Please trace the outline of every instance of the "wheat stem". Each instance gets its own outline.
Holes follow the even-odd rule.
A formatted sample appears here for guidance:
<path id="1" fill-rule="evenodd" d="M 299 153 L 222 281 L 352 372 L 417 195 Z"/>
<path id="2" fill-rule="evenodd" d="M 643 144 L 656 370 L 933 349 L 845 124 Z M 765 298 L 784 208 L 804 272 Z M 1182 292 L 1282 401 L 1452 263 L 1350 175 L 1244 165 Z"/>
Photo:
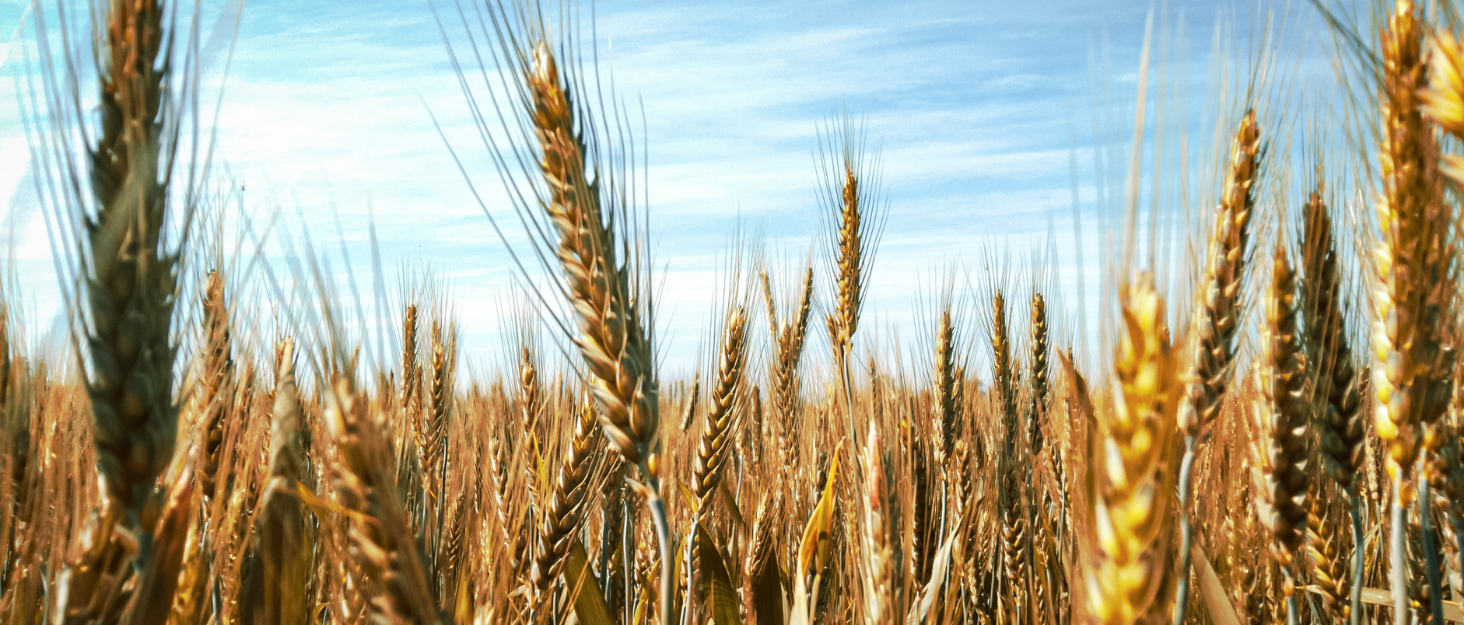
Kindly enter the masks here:
<path id="1" fill-rule="evenodd" d="M 1406 560 L 1406 534 L 1407 510 L 1401 499 L 1404 477 L 1400 471 L 1392 479 L 1393 493 L 1391 512 L 1390 550 L 1390 580 L 1393 603 L 1393 625 L 1409 625 L 1408 568 Z"/>
<path id="2" fill-rule="evenodd" d="M 1431 510 L 1432 506 L 1429 480 L 1425 478 L 1418 480 L 1420 522 L 1422 527 L 1422 541 L 1425 560 L 1425 574 L 1429 589 L 1429 609 L 1431 616 L 1431 623 L 1444 623 L 1442 599 L 1442 590 L 1440 570 L 1440 559 L 1437 546 L 1434 542 L 1433 524 Z"/>

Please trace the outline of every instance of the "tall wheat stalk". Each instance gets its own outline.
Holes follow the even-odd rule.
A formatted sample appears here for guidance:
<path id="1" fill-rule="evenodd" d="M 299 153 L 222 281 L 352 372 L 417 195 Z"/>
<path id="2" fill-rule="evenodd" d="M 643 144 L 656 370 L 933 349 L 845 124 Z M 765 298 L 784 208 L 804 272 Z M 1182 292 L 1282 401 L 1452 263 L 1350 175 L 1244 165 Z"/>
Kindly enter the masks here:
<path id="1" fill-rule="evenodd" d="M 1194 351 L 1187 380 L 1186 399 L 1180 409 L 1179 420 L 1184 436 L 1184 452 L 1179 471 L 1180 565 L 1173 625 L 1182 625 L 1187 606 L 1193 533 L 1191 515 L 1191 476 L 1199 444 L 1207 428 L 1217 418 L 1232 377 L 1237 338 L 1244 315 L 1242 291 L 1246 265 L 1249 260 L 1249 227 L 1254 209 L 1254 192 L 1262 152 L 1260 130 L 1252 109 L 1242 119 L 1232 139 L 1224 185 L 1208 240 L 1206 267 L 1191 331 Z"/>
<path id="2" fill-rule="evenodd" d="M 845 117 L 837 128 L 828 130 L 821 146 L 822 193 L 828 214 L 830 254 L 833 261 L 834 305 L 826 319 L 835 364 L 843 388 L 845 415 L 848 422 L 848 439 L 851 449 L 858 450 L 849 360 L 867 291 L 867 283 L 882 226 L 883 212 L 878 176 L 878 158 L 866 153 L 864 129 Z"/>
<path id="3" fill-rule="evenodd" d="M 539 203 L 554 231 L 554 256 L 562 272 L 564 291 L 578 323 L 572 337 L 589 372 L 587 381 L 599 405 L 599 419 L 613 448 L 626 463 L 637 466 L 641 475 L 638 486 L 654 521 L 662 558 L 660 612 L 664 623 L 671 622 L 672 574 L 669 531 L 664 501 L 660 496 L 660 464 L 657 433 L 659 429 L 659 385 L 649 330 L 642 317 L 649 314 L 649 300 L 637 298 L 632 286 L 633 269 L 616 260 L 622 242 L 617 240 L 616 226 L 624 227 L 624 222 L 611 217 L 619 200 L 601 188 L 597 162 L 590 162 L 591 149 L 585 144 L 582 123 L 587 122 L 587 110 L 572 103 L 570 82 L 562 74 L 541 28 L 526 27 L 534 39 L 518 44 L 516 57 L 527 97 L 523 103 L 537 143 L 537 163 L 548 193 Z"/>
<path id="4" fill-rule="evenodd" d="M 1382 117 L 1379 147 L 1382 187 L 1376 209 L 1381 231 L 1374 254 L 1373 299 L 1374 346 L 1373 381 L 1377 399 L 1376 431 L 1389 448 L 1387 470 L 1394 483 L 1392 583 L 1396 624 L 1405 625 L 1407 574 L 1403 557 L 1407 509 L 1416 494 L 1412 471 L 1423 447 L 1425 432 L 1430 433 L 1448 403 L 1435 388 L 1450 380 L 1449 351 L 1442 349 L 1443 320 L 1453 319 L 1455 255 L 1453 210 L 1444 200 L 1439 149 L 1434 131 L 1423 116 L 1420 94 L 1427 81 L 1429 63 L 1423 52 L 1424 27 L 1411 0 L 1400 0 L 1381 35 L 1383 63 L 1379 88 Z M 1431 597 L 1439 598 L 1435 561 L 1428 564 Z M 1434 605 L 1435 617 L 1442 620 L 1442 605 Z M 1437 556 L 1426 544 L 1425 551 L 1432 561 Z M 1419 501 L 1427 514 L 1427 500 Z"/>

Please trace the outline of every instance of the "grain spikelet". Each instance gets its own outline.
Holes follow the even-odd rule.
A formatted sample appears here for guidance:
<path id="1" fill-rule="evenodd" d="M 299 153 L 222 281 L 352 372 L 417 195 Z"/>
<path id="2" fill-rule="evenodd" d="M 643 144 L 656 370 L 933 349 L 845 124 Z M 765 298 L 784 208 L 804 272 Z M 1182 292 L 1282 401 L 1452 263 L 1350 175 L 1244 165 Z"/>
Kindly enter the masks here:
<path id="1" fill-rule="evenodd" d="M 1220 202 L 1215 211 L 1215 224 L 1210 234 L 1205 277 L 1201 287 L 1200 304 L 1196 309 L 1194 353 L 1187 391 L 1188 400 L 1181 409 L 1181 425 L 1187 437 L 1198 437 L 1218 414 L 1222 398 L 1230 382 L 1238 332 L 1244 313 L 1241 309 L 1242 280 L 1249 257 L 1249 227 L 1253 212 L 1254 192 L 1260 157 L 1260 131 L 1254 111 L 1247 111 L 1232 141 L 1226 178 Z"/>
<path id="2" fill-rule="evenodd" d="M 797 463 L 796 433 L 798 425 L 797 419 L 801 407 L 799 393 L 800 388 L 799 369 L 812 306 L 813 288 L 813 269 L 811 263 L 805 265 L 798 299 L 790 318 L 780 320 L 777 314 L 772 287 L 766 270 L 761 272 L 760 277 L 769 315 L 770 332 L 774 338 L 775 348 L 772 354 L 770 395 L 783 437 L 782 445 L 785 465 L 791 467 Z"/>
<path id="3" fill-rule="evenodd" d="M 526 81 L 530 91 L 534 125 L 542 159 L 539 164 L 551 195 L 544 205 L 558 235 L 556 256 L 565 275 L 568 293 L 579 321 L 576 343 L 591 373 L 590 382 L 602 409 L 600 417 L 613 446 L 629 464 L 645 462 L 659 425 L 658 385 L 653 368 L 653 355 L 637 303 L 632 301 L 628 269 L 617 262 L 615 235 L 607 225 L 602 211 L 599 184 L 586 176 L 586 149 L 582 141 L 568 87 L 546 42 L 540 40 L 532 51 L 532 70 Z"/>
<path id="4" fill-rule="evenodd" d="M 958 385 L 956 361 L 956 347 L 950 307 L 947 303 L 941 315 L 936 335 L 935 375 L 937 406 L 937 430 L 940 446 L 940 456 L 943 465 L 949 462 L 953 456 L 958 426 Z"/>
<path id="5" fill-rule="evenodd" d="M 241 621 L 259 623 L 299 623 L 308 620 L 311 561 L 314 539 L 297 490 L 304 488 L 300 481 L 305 472 L 305 451 L 301 438 L 303 419 L 295 376 L 294 341 L 287 339 L 280 344 L 269 449 L 268 482 L 260 508 L 254 549 L 261 566 L 257 602 L 243 601 Z"/>
<path id="6" fill-rule="evenodd" d="M 1310 571 L 1313 582 L 1322 592 L 1331 615 L 1335 617 L 1334 622 L 1348 622 L 1350 618 L 1351 575 L 1343 541 L 1344 534 L 1329 510 L 1336 509 L 1329 506 L 1324 495 L 1326 487 L 1321 483 L 1313 485 L 1314 490 L 1308 498 L 1308 513 L 1306 529 L 1306 544 L 1312 566 Z"/>
<path id="7" fill-rule="evenodd" d="M 535 590 L 535 610 L 548 609 L 549 587 L 560 575 L 571 544 L 578 540 L 584 513 L 584 504 L 591 489 L 590 481 L 597 455 L 599 437 L 595 436 L 595 411 L 592 403 L 586 401 L 578 412 L 572 438 L 559 468 L 550 499 L 543 504 L 535 549 L 535 559 L 531 574 Z"/>
<path id="8" fill-rule="evenodd" d="M 171 120 L 171 108 L 163 104 L 168 64 L 158 57 L 164 46 L 164 10 L 157 2 L 145 0 L 137 2 L 112 2 L 107 15 L 105 67 L 101 68 L 101 132 L 91 158 L 91 181 L 98 208 L 97 214 L 84 216 L 89 255 L 84 283 L 90 308 L 88 345 L 93 369 L 89 383 L 99 467 L 110 496 L 119 503 L 130 524 L 136 524 L 139 509 L 157 477 L 172 457 L 178 412 L 172 396 L 174 348 L 169 339 L 176 293 L 178 256 L 162 249 L 162 228 L 167 222 L 168 173 L 160 170 L 160 163 L 172 159 L 161 139 Z"/>
<path id="9" fill-rule="evenodd" d="M 1294 591 L 1294 559 L 1303 542 L 1307 528 L 1307 485 L 1305 432 L 1308 418 L 1305 397 L 1305 364 L 1301 353 L 1296 308 L 1296 279 L 1284 249 L 1278 246 L 1267 303 L 1267 349 L 1263 360 L 1255 366 L 1260 395 L 1252 410 L 1256 435 L 1253 440 L 1252 457 L 1257 515 L 1266 529 L 1270 550 L 1284 577 L 1283 594 L 1289 599 Z"/>
<path id="10" fill-rule="evenodd" d="M 203 493 L 212 495 L 213 481 L 219 467 L 219 448 L 223 443 L 222 417 L 231 410 L 228 403 L 234 366 L 231 351 L 231 334 L 222 276 L 216 271 L 208 273 L 203 298 L 203 322 L 204 344 L 202 358 L 202 378 L 200 388 L 200 407 L 203 416 L 197 427 L 202 441 L 202 457 L 198 474 Z"/>
<path id="11" fill-rule="evenodd" d="M 1049 391 L 1048 368 L 1049 353 L 1047 316 L 1045 299 L 1041 293 L 1035 293 L 1031 305 L 1031 326 L 1032 338 L 1029 382 L 1031 395 L 1027 421 L 1027 436 L 1030 455 L 1035 456 L 1041 453 L 1043 446 L 1043 423 L 1045 419 Z"/>
<path id="12" fill-rule="evenodd" d="M 1322 449 L 1330 460 L 1328 470 L 1343 491 L 1354 492 L 1354 481 L 1362 461 L 1364 433 L 1358 387 L 1360 379 L 1356 374 L 1341 305 L 1341 287 L 1330 213 L 1319 191 L 1312 193 L 1305 207 L 1305 228 L 1302 249 L 1305 280 L 1301 302 L 1301 310 L 1307 332 L 1308 363 L 1311 367 L 1316 386 L 1314 407 L 1320 414 Z"/>
<path id="13" fill-rule="evenodd" d="M 1441 415 L 1443 406 L 1426 400 L 1439 363 L 1442 320 L 1452 318 L 1453 277 L 1452 209 L 1445 203 L 1438 167 L 1439 150 L 1432 130 L 1422 116 L 1419 94 L 1428 73 L 1428 63 L 1422 54 L 1423 26 L 1411 1 L 1401 0 L 1382 35 L 1383 67 L 1380 95 L 1383 121 L 1380 148 L 1382 188 L 1376 208 L 1381 231 L 1374 257 L 1374 361 L 1371 377 L 1377 398 L 1376 431 L 1389 448 L 1388 473 L 1399 485 L 1401 505 L 1412 500 L 1413 485 L 1408 476 L 1419 454 L 1423 430 Z"/>
<path id="14" fill-rule="evenodd" d="M 714 497 L 721 479 L 723 467 L 727 459 L 729 437 L 734 432 L 733 421 L 741 410 L 741 387 L 746 351 L 745 341 L 746 318 L 743 306 L 736 306 L 730 313 L 725 325 L 717 383 L 712 392 L 711 401 L 697 448 L 693 472 L 692 490 L 697 500 L 695 508 L 698 522 L 705 525 L 710 517 Z"/>
<path id="15" fill-rule="evenodd" d="M 1100 412 L 1099 431 L 1094 433 L 1088 455 L 1090 481 L 1089 514 L 1094 521 L 1092 540 L 1098 551 L 1098 563 L 1085 577 L 1088 608 L 1098 622 L 1116 624 L 1167 614 L 1165 597 L 1157 596 L 1173 553 L 1173 534 L 1170 525 L 1174 501 L 1170 495 L 1175 484 L 1176 414 L 1181 392 L 1175 370 L 1162 298 L 1154 291 L 1152 277 L 1142 273 L 1135 281 L 1122 287 L 1120 294 L 1123 324 L 1114 362 L 1115 389 L 1112 406 Z"/>

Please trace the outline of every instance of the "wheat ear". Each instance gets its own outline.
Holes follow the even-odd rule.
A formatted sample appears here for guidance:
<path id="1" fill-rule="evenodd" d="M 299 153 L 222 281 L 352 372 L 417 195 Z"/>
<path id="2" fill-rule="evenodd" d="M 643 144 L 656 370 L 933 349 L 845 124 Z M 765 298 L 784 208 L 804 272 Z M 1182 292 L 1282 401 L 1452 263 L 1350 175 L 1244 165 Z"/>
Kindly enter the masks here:
<path id="1" fill-rule="evenodd" d="M 710 517 L 713 502 L 727 458 L 729 438 L 734 431 L 733 422 L 741 408 L 741 388 L 746 352 L 746 318 L 743 306 L 737 306 L 731 312 L 726 322 L 716 385 L 712 391 L 711 401 L 697 448 L 693 472 L 692 490 L 696 499 L 695 509 L 698 524 L 705 525 Z"/>
<path id="2" fill-rule="evenodd" d="M 215 500 L 218 494 L 228 492 L 228 488 L 216 488 L 215 479 L 219 472 L 226 436 L 225 419 L 233 410 L 234 363 L 232 356 L 232 336 L 225 296 L 225 282 L 217 270 L 209 272 L 205 279 L 201 302 L 203 343 L 199 355 L 200 369 L 195 398 L 198 420 L 194 425 L 198 442 L 194 448 L 197 469 L 194 473 L 200 495 L 194 502 L 197 522 L 185 548 L 184 569 L 173 604 L 170 622 L 177 623 L 202 618 L 204 606 L 202 600 L 208 590 L 210 558 L 200 556 L 211 550 L 211 533 L 203 528 L 218 526 L 220 520 L 212 518 L 214 510 L 222 510 Z"/>
<path id="3" fill-rule="evenodd" d="M 310 613 L 309 589 L 314 538 L 297 489 L 304 488 L 300 481 L 306 472 L 306 453 L 301 437 L 304 426 L 295 373 L 294 341 L 287 339 L 280 344 L 276 358 L 277 370 L 267 469 L 268 483 L 259 506 L 254 544 L 260 574 L 255 575 L 257 589 L 246 594 L 252 598 L 241 601 L 241 623 L 298 623 L 307 621 Z"/>
<path id="4" fill-rule="evenodd" d="M 1159 595 L 1174 549 L 1170 524 L 1175 501 L 1170 495 L 1175 484 L 1176 414 L 1182 390 L 1178 382 L 1162 298 L 1154 289 L 1151 275 L 1141 273 L 1134 281 L 1121 287 L 1120 300 L 1123 325 L 1114 361 L 1114 406 L 1099 412 L 1099 431 L 1092 434 L 1087 455 L 1089 481 L 1088 512 L 1096 531 L 1091 543 L 1097 546 L 1098 562 L 1085 578 L 1088 609 L 1099 622 L 1109 624 L 1130 623 L 1161 614 L 1167 600 Z"/>
<path id="5" fill-rule="evenodd" d="M 777 314 L 772 287 L 766 271 L 761 272 L 760 276 L 769 317 L 770 332 L 774 338 L 776 348 L 772 353 L 770 397 L 780 424 L 785 467 L 796 467 L 798 449 L 795 433 L 799 425 L 798 417 L 801 406 L 799 397 L 800 381 L 798 374 L 812 306 L 813 288 L 813 268 L 809 263 L 804 269 L 798 300 L 790 318 L 782 320 Z"/>
<path id="6" fill-rule="evenodd" d="M 339 459 L 332 468 L 334 489 L 344 508 L 352 512 L 349 516 L 349 551 L 358 564 L 383 590 L 371 597 L 371 603 L 382 618 L 420 623 L 438 622 L 438 611 L 428 585 L 424 568 L 403 507 L 392 479 L 391 452 L 364 397 L 358 395 L 348 375 L 336 373 L 326 395 L 325 421 L 336 442 Z"/>
<path id="7" fill-rule="evenodd" d="M 591 479 L 597 456 L 599 438 L 596 434 L 594 404 L 587 400 L 579 411 L 570 441 L 555 478 L 552 495 L 543 505 L 540 517 L 534 564 L 531 574 L 535 592 L 534 610 L 542 614 L 547 607 L 550 587 L 562 572 L 565 559 L 573 542 L 580 540 L 579 532 L 583 521 L 585 503 L 592 488 Z"/>
<path id="8" fill-rule="evenodd" d="M 1350 622 L 1352 607 L 1350 602 L 1352 583 L 1348 562 L 1343 553 L 1343 534 L 1331 517 L 1328 501 L 1326 481 L 1318 480 L 1308 498 L 1308 513 L 1306 531 L 1307 552 L 1312 563 L 1311 574 L 1314 583 L 1321 591 L 1332 614 L 1341 616 L 1335 622 Z"/>
<path id="9" fill-rule="evenodd" d="M 423 417 L 423 445 L 418 447 L 422 492 L 421 516 L 418 525 L 427 550 L 430 570 L 437 571 L 440 565 L 436 557 L 439 550 L 445 505 L 448 432 L 448 426 L 452 405 L 453 370 L 456 354 L 456 343 L 453 331 L 444 329 L 440 321 L 433 320 L 430 341 L 431 354 L 427 409 Z"/>
<path id="10" fill-rule="evenodd" d="M 1361 408 L 1359 386 L 1362 381 L 1356 370 L 1343 315 L 1340 278 L 1330 212 L 1319 187 L 1305 204 L 1302 249 L 1304 282 L 1300 308 L 1307 332 L 1306 348 L 1311 376 L 1315 384 L 1313 409 L 1319 416 L 1321 449 L 1328 462 L 1327 471 L 1349 499 L 1354 545 L 1363 544 L 1361 498 L 1357 482 L 1364 451 L 1364 414 Z M 1352 625 L 1361 625 L 1362 549 L 1355 549 L 1352 581 L 1345 586 L 1352 589 L 1348 618 Z"/>
<path id="11" fill-rule="evenodd" d="M 102 130 L 91 155 L 91 181 L 98 211 L 84 217 L 89 256 L 86 263 L 85 287 L 90 308 L 88 345 L 93 371 L 88 384 L 99 468 L 110 497 L 119 504 L 130 525 L 139 525 L 138 514 L 157 477 L 173 456 L 178 411 L 172 396 L 175 349 L 170 336 L 176 294 L 178 254 L 164 251 L 161 239 L 168 215 L 168 175 L 160 165 L 171 156 L 162 139 L 174 111 L 164 102 L 168 69 L 166 58 L 159 58 L 164 46 L 164 10 L 156 1 L 112 2 L 108 11 L 103 68 L 100 72 Z M 139 560 L 147 560 L 151 529 L 143 527 Z"/>
<path id="12" fill-rule="evenodd" d="M 952 462 L 958 425 L 958 387 L 960 383 L 957 377 L 956 352 L 958 348 L 956 344 L 950 307 L 947 304 L 942 312 L 937 328 L 935 361 L 936 405 L 936 421 L 941 463 L 944 466 Z"/>

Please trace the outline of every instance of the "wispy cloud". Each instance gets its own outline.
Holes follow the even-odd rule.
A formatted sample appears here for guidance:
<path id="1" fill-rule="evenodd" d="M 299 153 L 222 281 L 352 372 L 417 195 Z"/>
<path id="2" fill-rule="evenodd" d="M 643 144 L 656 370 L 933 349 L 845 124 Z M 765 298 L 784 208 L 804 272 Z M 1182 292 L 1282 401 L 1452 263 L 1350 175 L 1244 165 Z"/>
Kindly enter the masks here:
<path id="1" fill-rule="evenodd" d="M 1092 213 L 1089 52 L 1106 39 L 1120 103 L 1133 99 L 1124 78 L 1137 63 L 1147 7 L 1124 3 L 1068 0 L 1033 5 L 954 2 L 734 2 L 689 6 L 672 2 L 595 2 L 601 74 L 631 110 L 650 155 L 646 175 L 656 257 L 664 268 L 668 367 L 690 366 L 717 293 L 714 279 L 737 229 L 764 231 L 776 252 L 802 258 L 820 227 L 813 151 L 819 126 L 843 110 L 864 118 L 881 153 L 890 214 L 869 298 L 873 314 L 896 327 L 914 322 L 914 275 L 957 263 L 977 268 L 982 242 L 1029 250 L 1055 232 L 1063 287 L 1097 283 L 1097 225 L 1090 213 L 1085 219 L 1087 268 L 1076 266 L 1071 220 L 1070 135 L 1076 127 L 1083 173 L 1080 195 Z M 367 218 L 374 218 L 386 266 L 430 262 L 453 284 L 469 352 L 493 359 L 501 327 L 498 300 L 511 282 L 512 265 L 429 117 L 434 114 L 491 211 L 503 217 L 515 245 L 525 244 L 471 119 L 430 6 L 413 2 L 302 3 L 256 0 L 246 3 L 218 124 L 218 159 L 245 185 L 248 201 L 285 209 L 281 228 L 309 227 L 317 239 L 333 239 L 337 214 L 358 276 L 370 275 Z M 58 302 L 36 201 L 23 180 L 27 156 L 14 97 L 0 103 L 0 196 L 8 199 L 24 289 L 35 294 L 42 316 L 54 315 Z M 1237 11 L 1228 1 L 1182 3 L 1191 20 L 1205 26 L 1219 11 Z M 437 3 L 459 55 L 468 53 L 453 3 Z M 9 31 L 29 1 L 0 0 L 0 30 Z M 1207 78 L 1202 61 L 1182 67 L 1184 83 L 1202 85 Z M 232 2 L 206 6 L 203 24 L 213 24 Z M 10 62 L 0 75 L 8 85 L 24 79 Z M 21 42 L 34 54 L 34 31 L 26 26 Z"/>

